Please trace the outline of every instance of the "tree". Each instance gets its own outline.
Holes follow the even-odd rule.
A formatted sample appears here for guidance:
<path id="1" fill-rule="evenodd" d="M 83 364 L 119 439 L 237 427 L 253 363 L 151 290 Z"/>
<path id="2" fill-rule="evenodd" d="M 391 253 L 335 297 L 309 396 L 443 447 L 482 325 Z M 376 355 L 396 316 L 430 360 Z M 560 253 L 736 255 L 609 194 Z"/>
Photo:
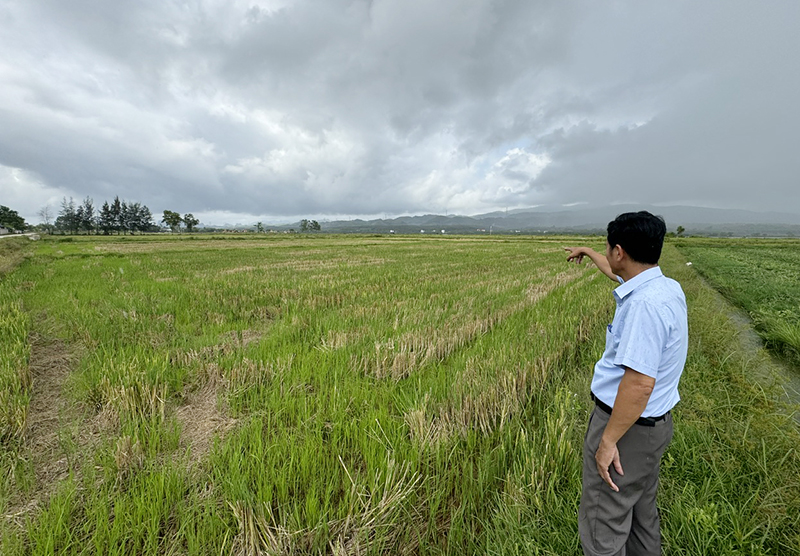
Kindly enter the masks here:
<path id="1" fill-rule="evenodd" d="M 685 228 L 684 227 L 679 225 L 676 231 L 678 236 L 680 236 L 685 232 Z"/>
<path id="2" fill-rule="evenodd" d="M 258 233 L 263 233 L 264 231 L 263 223 L 259 221 L 259 222 L 256 223 L 256 229 Z"/>
<path id="3" fill-rule="evenodd" d="M 133 218 L 132 207 L 124 199 L 120 203 L 119 224 L 119 228 L 123 235 L 127 235 L 128 232 L 132 232 Z"/>
<path id="4" fill-rule="evenodd" d="M 315 220 L 302 219 L 300 222 L 300 232 L 317 231 L 321 230 L 319 223 Z"/>
<path id="5" fill-rule="evenodd" d="M 188 233 L 193 232 L 195 227 L 200 221 L 194 217 L 192 213 L 188 213 L 184 215 L 182 220 L 186 227 Z"/>
<path id="6" fill-rule="evenodd" d="M 179 231 L 181 224 L 183 221 L 179 213 L 168 210 L 163 210 L 163 217 L 161 222 L 167 225 L 174 232 Z"/>
<path id="7" fill-rule="evenodd" d="M 138 231 L 145 232 L 151 229 L 154 225 L 151 212 L 149 208 L 145 205 L 140 205 L 137 209 L 137 214 L 136 223 Z"/>
<path id="8" fill-rule="evenodd" d="M 114 217 L 110 206 L 106 200 L 99 212 L 98 221 L 98 228 L 102 231 L 104 235 L 109 235 L 114 229 Z"/>
<path id="9" fill-rule="evenodd" d="M 93 200 L 88 197 L 86 197 L 79 209 L 78 219 L 79 227 L 89 233 L 95 229 L 95 210 L 93 204 Z"/>
<path id="10" fill-rule="evenodd" d="M 42 225 L 44 229 L 47 233 L 52 233 L 53 229 L 52 220 L 53 222 L 53 215 L 52 210 L 49 205 L 46 205 L 40 209 L 37 214 L 42 220 Z"/>
<path id="11" fill-rule="evenodd" d="M 75 204 L 75 213 L 74 217 L 75 227 L 74 233 L 78 233 L 81 228 L 81 224 L 84 218 L 83 215 L 83 204 Z"/>
<path id="12" fill-rule="evenodd" d="M 23 218 L 19 216 L 18 212 L 0 204 L 0 225 L 13 231 L 23 231 L 27 226 Z"/>
<path id="13" fill-rule="evenodd" d="M 110 207 L 110 212 L 112 217 L 113 225 L 113 229 L 119 233 L 122 229 L 123 225 L 122 220 L 122 204 L 118 196 L 116 196 Z"/>
<path id="14" fill-rule="evenodd" d="M 120 221 L 123 234 L 131 233 L 133 235 L 138 228 L 138 212 L 140 207 L 139 203 L 129 203 L 125 201 L 121 201 L 121 210 Z"/>
<path id="15" fill-rule="evenodd" d="M 55 222 L 56 228 L 63 232 L 77 234 L 80 225 L 79 216 L 74 200 L 70 197 L 68 201 L 66 197 L 62 197 L 61 209 Z"/>

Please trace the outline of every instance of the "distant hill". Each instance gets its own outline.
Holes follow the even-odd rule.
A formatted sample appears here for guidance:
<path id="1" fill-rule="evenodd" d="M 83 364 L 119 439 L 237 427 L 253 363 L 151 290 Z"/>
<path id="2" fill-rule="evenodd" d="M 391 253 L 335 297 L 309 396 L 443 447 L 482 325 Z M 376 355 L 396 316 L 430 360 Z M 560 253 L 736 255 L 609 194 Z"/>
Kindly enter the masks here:
<path id="1" fill-rule="evenodd" d="M 646 210 L 664 217 L 669 231 L 674 231 L 681 225 L 690 235 L 777 236 L 800 236 L 800 214 L 709 208 L 686 206 L 610 205 L 590 208 L 584 206 L 562 207 L 537 207 L 494 212 L 470 216 L 429 214 L 388 219 L 362 220 L 358 219 L 322 222 L 322 232 L 355 233 L 442 233 L 472 234 L 481 233 L 522 233 L 527 234 L 550 233 L 604 233 L 608 222 L 623 212 Z M 271 227 L 277 229 L 298 229 L 299 224 Z"/>
<path id="2" fill-rule="evenodd" d="M 560 208 L 550 207 L 538 207 L 531 209 L 522 209 L 506 213 L 498 212 L 474 216 L 481 219 L 489 218 L 502 219 L 509 221 L 536 221 L 542 224 L 571 227 L 576 226 L 582 227 L 599 225 L 603 227 L 618 214 L 631 211 L 646 210 L 664 217 L 669 227 L 690 224 L 694 225 L 723 224 L 729 223 L 738 224 L 787 224 L 800 225 L 800 214 L 750 211 L 742 210 L 706 208 L 701 207 L 681 206 L 611 205 L 589 208 L 581 207 Z"/>

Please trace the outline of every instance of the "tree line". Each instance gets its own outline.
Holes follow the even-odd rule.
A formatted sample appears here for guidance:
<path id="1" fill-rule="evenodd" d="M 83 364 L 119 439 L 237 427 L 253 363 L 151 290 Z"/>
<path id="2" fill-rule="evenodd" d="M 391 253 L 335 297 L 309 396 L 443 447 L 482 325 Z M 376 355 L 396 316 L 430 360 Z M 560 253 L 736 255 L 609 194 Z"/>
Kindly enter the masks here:
<path id="1" fill-rule="evenodd" d="M 95 208 L 93 199 L 87 197 L 79 204 L 71 197 L 62 199 L 60 211 L 54 221 L 50 206 L 43 207 L 38 214 L 42 220 L 42 225 L 46 231 L 52 233 L 56 231 L 69 234 L 101 234 L 105 235 L 118 234 L 130 234 L 161 231 L 160 227 L 154 222 L 154 218 L 149 208 L 141 203 L 121 200 L 117 195 L 112 202 L 105 201 L 99 209 Z M 173 231 L 179 231 L 183 224 L 191 233 L 200 222 L 190 212 L 183 216 L 176 212 L 165 210 L 161 222 Z"/>
<path id="2" fill-rule="evenodd" d="M 121 200 L 116 196 L 112 202 L 105 201 L 99 209 L 95 208 L 93 199 L 87 197 L 80 203 L 76 203 L 72 197 L 62 199 L 60 211 L 52 224 L 52 214 L 49 207 L 45 207 L 38 212 L 46 229 L 51 232 L 55 230 L 64 233 L 77 234 L 81 233 L 110 235 L 114 233 L 118 234 L 132 234 L 158 230 L 150 210 L 147 206 L 140 203 Z"/>
<path id="3" fill-rule="evenodd" d="M 97 209 L 92 198 L 87 196 L 82 202 L 77 202 L 71 197 L 63 197 L 58 215 L 53 215 L 53 210 L 49 205 L 42 208 L 37 213 L 41 220 L 41 224 L 33 227 L 33 229 L 50 233 L 58 232 L 62 234 L 131 234 L 147 232 L 158 232 L 163 230 L 154 221 L 150 209 L 141 203 L 122 200 L 117 195 L 112 202 L 105 201 L 101 207 Z M 160 223 L 174 232 L 180 232 L 183 226 L 187 232 L 194 232 L 200 221 L 190 213 L 183 215 L 171 210 L 164 210 Z M 0 226 L 11 231 L 22 231 L 30 227 L 17 212 L 0 204 Z M 300 223 L 300 232 L 308 232 L 321 231 L 321 226 L 316 220 L 302 219 Z M 263 233 L 265 229 L 261 221 L 255 224 L 256 232 Z"/>

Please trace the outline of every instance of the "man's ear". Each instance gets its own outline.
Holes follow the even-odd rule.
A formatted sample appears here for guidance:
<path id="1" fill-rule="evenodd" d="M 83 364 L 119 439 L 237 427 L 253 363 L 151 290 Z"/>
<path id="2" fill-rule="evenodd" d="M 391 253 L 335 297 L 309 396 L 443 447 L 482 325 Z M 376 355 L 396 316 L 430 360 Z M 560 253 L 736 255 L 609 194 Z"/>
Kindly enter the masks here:
<path id="1" fill-rule="evenodd" d="M 616 250 L 617 251 L 613 252 L 613 257 L 614 257 L 616 261 L 620 262 L 625 258 L 627 257 L 627 254 L 620 244 L 616 244 L 618 245 L 615 245 Z"/>

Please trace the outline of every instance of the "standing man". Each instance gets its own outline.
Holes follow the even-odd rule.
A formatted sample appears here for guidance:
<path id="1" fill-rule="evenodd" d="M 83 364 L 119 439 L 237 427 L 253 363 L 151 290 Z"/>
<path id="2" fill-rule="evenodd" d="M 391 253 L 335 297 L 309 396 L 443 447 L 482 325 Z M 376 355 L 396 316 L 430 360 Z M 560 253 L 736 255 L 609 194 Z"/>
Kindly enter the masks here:
<path id="1" fill-rule="evenodd" d="M 660 524 L 656 503 L 660 459 L 673 434 L 671 410 L 679 400 L 678 383 L 685 364 L 688 347 L 687 307 L 683 291 L 677 282 L 664 276 L 658 265 L 666 229 L 663 219 L 644 211 L 622 214 L 608 224 L 605 257 L 587 247 L 565 248 L 569 253 L 567 260 L 579 263 L 588 256 L 601 272 L 620 284 L 613 292 L 616 303 L 614 319 L 607 329 L 604 355 L 595 365 L 590 394 L 596 405 L 590 418 L 583 449 L 583 483 L 579 514 L 579 531 L 584 553 L 589 556 L 658 556 L 661 552 Z"/>

